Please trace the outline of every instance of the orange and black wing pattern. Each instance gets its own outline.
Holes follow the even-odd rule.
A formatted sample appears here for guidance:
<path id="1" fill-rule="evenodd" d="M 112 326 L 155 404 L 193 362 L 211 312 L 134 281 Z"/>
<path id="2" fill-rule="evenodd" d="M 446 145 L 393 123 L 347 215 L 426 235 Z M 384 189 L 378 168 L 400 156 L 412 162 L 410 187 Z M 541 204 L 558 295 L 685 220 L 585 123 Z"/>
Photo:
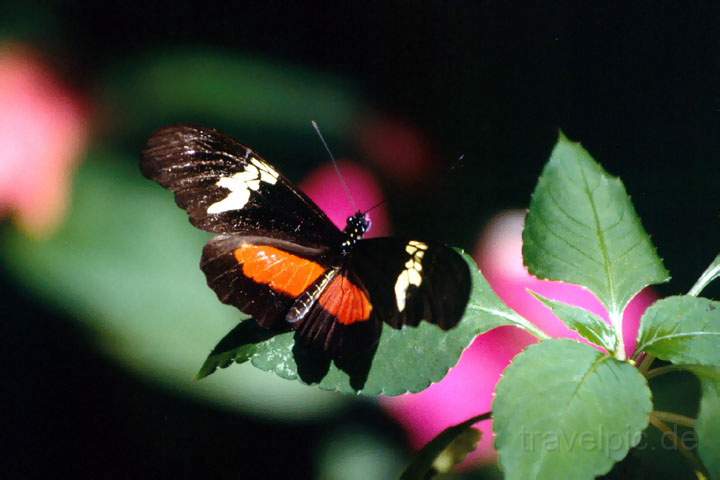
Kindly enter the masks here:
<path id="1" fill-rule="evenodd" d="M 370 351 L 378 344 L 383 322 L 393 327 L 417 326 L 422 319 L 445 329 L 452 328 L 460 320 L 469 298 L 470 274 L 467 264 L 458 253 L 445 246 L 395 238 L 361 239 L 370 227 L 369 217 L 361 211 L 349 218 L 345 230 L 340 231 L 312 201 L 259 155 L 230 137 L 213 129 L 181 125 L 161 129 L 150 138 L 141 158 L 141 169 L 144 175 L 174 192 L 177 204 L 188 212 L 191 223 L 199 228 L 220 234 L 205 245 L 201 262 L 208 283 L 222 302 L 235 306 L 253 318 L 261 327 L 279 332 L 295 330 L 300 341 L 338 359 Z"/>
<path id="2" fill-rule="evenodd" d="M 208 242 L 202 256 L 201 267 L 206 275 L 209 286 L 215 291 L 222 302 L 235 306 L 252 317 L 262 327 L 279 331 L 296 330 L 303 342 L 336 355 L 365 350 L 375 345 L 379 337 L 381 324 L 373 314 L 373 306 L 365 287 L 344 268 L 329 260 L 326 253 L 270 238 L 221 235 Z"/>
<path id="3" fill-rule="evenodd" d="M 220 235 L 208 242 L 204 249 L 201 261 L 201 267 L 207 278 L 208 285 L 215 291 L 222 302 L 235 306 L 245 313 L 253 316 L 257 323 L 266 328 L 281 329 L 289 327 L 284 318 L 295 301 L 324 275 L 329 268 L 318 260 L 323 252 L 317 250 L 303 249 L 296 245 L 264 237 L 249 237 L 230 235 Z"/>
<path id="4" fill-rule="evenodd" d="M 366 352 L 375 346 L 379 340 L 382 327 L 367 290 L 351 271 L 341 267 L 327 272 L 321 281 L 308 290 L 292 307 L 287 318 L 291 322 L 301 338 L 306 344 L 318 347 L 336 357 L 351 356 Z"/>

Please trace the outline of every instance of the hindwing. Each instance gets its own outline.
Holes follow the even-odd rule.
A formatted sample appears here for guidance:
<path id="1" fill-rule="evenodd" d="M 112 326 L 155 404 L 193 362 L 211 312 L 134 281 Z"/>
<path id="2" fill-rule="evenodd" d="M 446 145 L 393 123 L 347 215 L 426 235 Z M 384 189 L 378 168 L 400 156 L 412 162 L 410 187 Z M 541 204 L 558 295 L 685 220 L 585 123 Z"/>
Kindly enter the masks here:
<path id="1" fill-rule="evenodd" d="M 416 326 L 423 320 L 433 323 L 446 330 L 456 325 L 462 317 L 469 299 L 471 284 L 470 272 L 467 264 L 458 252 L 444 245 L 413 240 L 405 240 L 394 237 L 365 239 L 358 243 L 350 254 L 349 263 L 352 270 L 368 290 L 375 311 L 381 320 L 396 328 L 406 325 Z"/>

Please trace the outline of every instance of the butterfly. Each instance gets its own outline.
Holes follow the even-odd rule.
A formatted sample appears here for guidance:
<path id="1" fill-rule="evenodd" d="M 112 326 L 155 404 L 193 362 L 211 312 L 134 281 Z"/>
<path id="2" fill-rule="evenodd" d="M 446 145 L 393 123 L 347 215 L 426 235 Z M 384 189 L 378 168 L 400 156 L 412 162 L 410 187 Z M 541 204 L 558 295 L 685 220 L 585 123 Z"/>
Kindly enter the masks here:
<path id="1" fill-rule="evenodd" d="M 455 326 L 461 319 L 469 298 L 471 279 L 468 265 L 458 252 L 441 244 L 395 237 L 363 239 L 371 225 L 369 214 L 360 211 L 349 217 L 345 228 L 341 231 L 314 202 L 261 156 L 231 137 L 211 128 L 181 125 L 162 128 L 150 137 L 142 154 L 141 171 L 147 177 L 175 193 L 176 204 L 187 211 L 191 223 L 200 229 L 218 234 L 204 246 L 200 266 L 221 302 L 232 305 L 251 316 L 261 328 L 279 332 L 293 330 L 304 344 L 339 358 L 348 357 L 377 346 L 384 322 L 394 328 L 418 325 L 422 319 L 447 330 Z"/>

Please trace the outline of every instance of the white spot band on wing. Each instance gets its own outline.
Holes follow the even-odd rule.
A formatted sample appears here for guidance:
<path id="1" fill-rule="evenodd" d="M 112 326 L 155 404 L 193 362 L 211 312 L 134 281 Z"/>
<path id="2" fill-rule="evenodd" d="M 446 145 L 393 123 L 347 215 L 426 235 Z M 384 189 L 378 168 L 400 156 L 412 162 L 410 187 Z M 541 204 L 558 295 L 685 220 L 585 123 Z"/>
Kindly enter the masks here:
<path id="1" fill-rule="evenodd" d="M 262 182 L 270 184 L 276 184 L 279 174 L 269 165 L 261 161 L 254 157 L 251 157 L 248 164 L 243 171 L 238 172 L 228 177 L 221 177 L 216 183 L 217 186 L 227 189 L 231 192 L 223 199 L 210 205 L 207 210 L 207 214 L 217 214 L 235 210 L 240 210 L 245 207 L 251 196 L 251 191 L 258 191 Z"/>
<path id="2" fill-rule="evenodd" d="M 428 247 L 425 243 L 413 240 L 410 240 L 404 250 L 410 255 L 410 259 L 404 265 L 405 269 L 400 273 L 396 281 L 394 289 L 398 311 L 401 312 L 405 309 L 408 289 L 412 286 L 419 287 L 422 283 L 422 259 Z"/>

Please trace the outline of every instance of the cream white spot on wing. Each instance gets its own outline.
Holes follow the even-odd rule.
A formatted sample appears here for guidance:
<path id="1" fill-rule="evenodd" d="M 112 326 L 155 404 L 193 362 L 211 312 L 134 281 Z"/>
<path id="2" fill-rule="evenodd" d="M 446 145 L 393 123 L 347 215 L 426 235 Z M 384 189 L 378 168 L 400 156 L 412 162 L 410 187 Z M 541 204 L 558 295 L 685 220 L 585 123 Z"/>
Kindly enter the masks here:
<path id="1" fill-rule="evenodd" d="M 267 183 L 271 184 L 275 184 L 279 175 L 277 171 L 275 171 L 273 167 L 266 163 L 260 160 L 255 157 L 251 157 L 250 161 L 252 165 L 258 168 L 260 172 L 260 180 Z"/>
<path id="2" fill-rule="evenodd" d="M 394 290 L 398 311 L 401 312 L 405 309 L 408 290 L 411 286 L 419 287 L 422 283 L 422 259 L 425 252 L 428 248 L 427 244 L 419 241 L 410 240 L 404 250 L 409 254 L 410 258 L 404 265 L 404 269 L 399 275 L 394 286 Z"/>
<path id="3" fill-rule="evenodd" d="M 207 210 L 207 214 L 217 214 L 235 210 L 240 210 L 245 207 L 251 196 L 251 192 L 259 190 L 262 182 L 270 184 L 276 184 L 279 174 L 269 165 L 252 156 L 243 170 L 228 177 L 221 177 L 216 183 L 217 186 L 224 188 L 230 191 L 227 196 L 223 199 L 210 205 Z"/>
<path id="4" fill-rule="evenodd" d="M 218 214 L 229 211 L 242 209 L 249 199 L 250 194 L 248 190 L 244 190 L 246 191 L 233 193 L 223 200 L 215 203 L 208 207 L 207 212 L 209 214 Z"/>

